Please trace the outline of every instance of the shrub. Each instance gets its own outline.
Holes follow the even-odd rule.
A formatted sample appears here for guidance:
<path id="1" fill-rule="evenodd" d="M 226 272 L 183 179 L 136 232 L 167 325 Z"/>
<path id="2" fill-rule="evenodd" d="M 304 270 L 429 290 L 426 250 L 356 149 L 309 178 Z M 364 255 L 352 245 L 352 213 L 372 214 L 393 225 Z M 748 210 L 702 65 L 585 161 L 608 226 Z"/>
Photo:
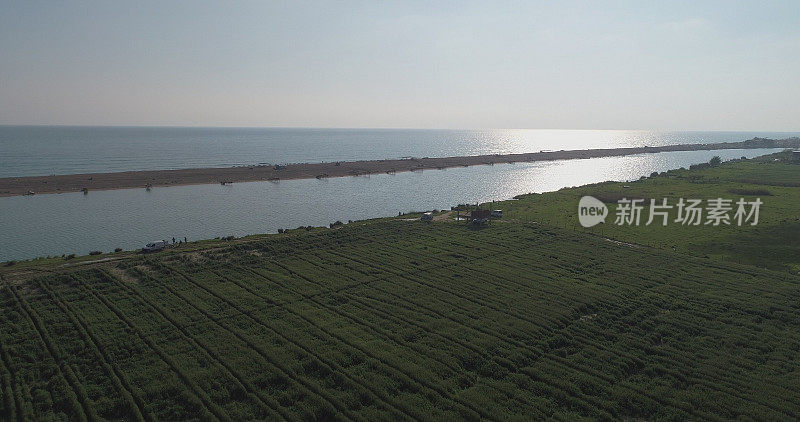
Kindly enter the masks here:
<path id="1" fill-rule="evenodd" d="M 114 252 L 117 253 L 122 252 L 123 249 L 118 247 L 114 249 Z"/>
<path id="2" fill-rule="evenodd" d="M 695 164 L 690 165 L 689 169 L 692 170 L 699 170 L 711 167 L 710 161 L 709 163 L 705 163 Z"/>
<path id="3" fill-rule="evenodd" d="M 772 194 L 769 190 L 763 189 L 750 189 L 736 188 L 732 188 L 727 191 L 736 195 L 751 196 L 772 196 Z"/>
<path id="4" fill-rule="evenodd" d="M 722 162 L 720 156 L 714 156 L 709 160 L 708 164 L 713 167 L 720 165 Z"/>
<path id="5" fill-rule="evenodd" d="M 102 254 L 102 251 L 93 251 L 89 252 L 89 255 L 98 255 Z"/>
<path id="6" fill-rule="evenodd" d="M 279 229 L 276 231 L 280 234 L 284 233 L 284 229 Z"/>
<path id="7" fill-rule="evenodd" d="M 69 254 L 65 256 L 65 260 L 69 260 L 74 259 L 76 255 L 73 253 L 71 254 Z"/>
<path id="8" fill-rule="evenodd" d="M 14 260 L 10 260 L 5 263 L 5 266 L 8 267 L 15 265 L 18 262 Z"/>

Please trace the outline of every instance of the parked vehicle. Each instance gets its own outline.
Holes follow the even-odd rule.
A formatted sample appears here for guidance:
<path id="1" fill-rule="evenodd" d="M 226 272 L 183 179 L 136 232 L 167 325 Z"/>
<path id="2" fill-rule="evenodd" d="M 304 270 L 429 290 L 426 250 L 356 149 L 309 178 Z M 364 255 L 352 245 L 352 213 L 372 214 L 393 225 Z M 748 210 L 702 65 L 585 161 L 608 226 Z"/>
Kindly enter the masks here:
<path id="1" fill-rule="evenodd" d="M 142 248 L 142 252 L 154 252 L 162 250 L 167 247 L 167 243 L 164 239 L 160 241 L 154 241 L 149 243 L 144 247 Z"/>
<path id="2" fill-rule="evenodd" d="M 432 221 L 433 219 L 433 213 L 431 212 L 426 212 L 425 214 L 424 212 L 420 218 L 420 220 L 425 221 Z"/>
<path id="3" fill-rule="evenodd" d="M 490 215 L 494 218 L 502 218 L 503 214 L 503 211 L 501 210 L 493 210 Z"/>

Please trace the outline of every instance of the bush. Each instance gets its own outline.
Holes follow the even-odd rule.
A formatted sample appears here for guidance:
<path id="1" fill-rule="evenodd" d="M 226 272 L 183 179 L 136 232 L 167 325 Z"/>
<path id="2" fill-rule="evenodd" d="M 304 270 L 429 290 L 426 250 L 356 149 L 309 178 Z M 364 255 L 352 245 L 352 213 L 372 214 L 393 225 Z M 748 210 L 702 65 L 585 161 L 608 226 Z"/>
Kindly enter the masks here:
<path id="1" fill-rule="evenodd" d="M 89 252 L 89 255 L 101 255 L 102 253 L 102 251 L 93 251 Z"/>
<path id="2" fill-rule="evenodd" d="M 692 170 L 699 170 L 711 167 L 710 161 L 709 163 L 705 163 L 695 164 L 690 165 L 689 169 Z"/>
<path id="3" fill-rule="evenodd" d="M 114 252 L 117 253 L 122 252 L 123 249 L 118 247 L 114 249 Z"/>
<path id="4" fill-rule="evenodd" d="M 5 263 L 5 266 L 8 267 L 15 265 L 18 262 L 14 260 L 10 260 Z"/>
<path id="5" fill-rule="evenodd" d="M 278 234 L 282 234 L 284 233 L 284 229 L 278 229 L 277 232 Z"/>
<path id="6" fill-rule="evenodd" d="M 732 188 L 728 190 L 732 194 L 747 196 L 772 196 L 772 194 L 769 190 L 763 189 L 750 189 L 736 188 Z"/>
<path id="7" fill-rule="evenodd" d="M 71 254 L 69 254 L 65 256 L 65 260 L 69 260 L 74 259 L 76 255 L 73 253 Z"/>
<path id="8" fill-rule="evenodd" d="M 718 166 L 722 163 L 722 158 L 721 160 L 720 156 L 714 156 L 709 160 L 708 164 L 713 167 Z"/>

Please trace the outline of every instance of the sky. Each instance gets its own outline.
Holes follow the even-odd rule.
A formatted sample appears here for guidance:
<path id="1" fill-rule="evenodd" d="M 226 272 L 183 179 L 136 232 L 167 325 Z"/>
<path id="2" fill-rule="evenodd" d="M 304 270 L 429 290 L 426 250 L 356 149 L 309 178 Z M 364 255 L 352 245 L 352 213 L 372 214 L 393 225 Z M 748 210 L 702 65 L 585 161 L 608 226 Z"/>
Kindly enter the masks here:
<path id="1" fill-rule="evenodd" d="M 800 130 L 800 5 L 799 1 L 531 1 L 517 2 L 495 1 L 252 1 L 0 1 L 0 124 L 236 126 L 419 128 L 643 129 L 664 130 Z"/>

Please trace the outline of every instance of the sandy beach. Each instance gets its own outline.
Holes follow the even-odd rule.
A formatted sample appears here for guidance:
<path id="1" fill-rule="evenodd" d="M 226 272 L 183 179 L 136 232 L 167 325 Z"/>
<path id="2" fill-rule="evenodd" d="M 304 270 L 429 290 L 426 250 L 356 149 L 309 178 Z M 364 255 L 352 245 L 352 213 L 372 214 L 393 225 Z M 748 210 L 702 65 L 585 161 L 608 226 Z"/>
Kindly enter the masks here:
<path id="1" fill-rule="evenodd" d="M 741 142 L 674 145 L 654 147 L 649 146 L 628 148 L 545 151 L 516 154 L 382 160 L 274 165 L 243 166 L 222 168 L 205 168 L 80 174 L 0 178 L 0 197 L 39 194 L 139 188 L 200 184 L 208 184 L 356 176 L 399 172 L 433 170 L 438 169 L 507 163 L 581 159 L 664 152 L 733 149 L 772 148 L 795 148 L 800 146 L 800 138 L 773 140 L 758 138 Z"/>

